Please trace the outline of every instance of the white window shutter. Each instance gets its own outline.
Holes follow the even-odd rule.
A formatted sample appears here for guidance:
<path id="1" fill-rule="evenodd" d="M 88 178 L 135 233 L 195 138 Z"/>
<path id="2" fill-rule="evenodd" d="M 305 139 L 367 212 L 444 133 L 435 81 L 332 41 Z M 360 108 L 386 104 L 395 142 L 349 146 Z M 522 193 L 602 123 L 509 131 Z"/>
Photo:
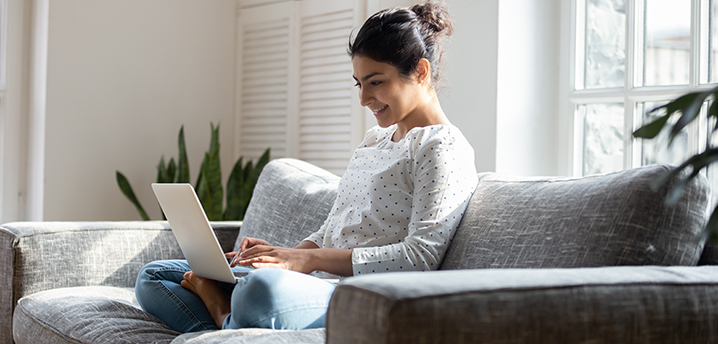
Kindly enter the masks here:
<path id="1" fill-rule="evenodd" d="M 238 0 L 238 1 L 240 8 L 249 8 L 263 6 L 277 3 L 284 2 L 293 1 L 291 0 Z"/>
<path id="2" fill-rule="evenodd" d="M 290 40 L 290 27 L 292 11 L 292 2 L 251 8 L 241 10 L 238 22 L 238 90 L 237 143 L 239 147 L 239 154 L 247 159 L 256 160 L 267 148 L 271 148 L 271 157 L 288 157 L 288 116 Z"/>
<path id="3" fill-rule="evenodd" d="M 340 175 L 343 173 L 357 143 L 354 139 L 353 124 L 353 92 L 352 65 L 347 53 L 350 32 L 357 24 L 357 10 L 354 6 L 354 1 L 308 1 L 301 3 L 299 38 L 300 44 L 298 90 L 298 157 Z"/>
<path id="4" fill-rule="evenodd" d="M 364 0 L 311 0 L 288 2 L 257 6 L 250 0 L 244 0 L 238 22 L 238 77 L 237 151 L 247 159 L 255 159 L 269 146 L 272 150 L 272 158 L 293 157 L 312 163 L 339 175 L 343 173 L 354 149 L 364 137 L 364 114 L 355 98 L 353 87 L 351 61 L 346 51 L 350 32 L 359 25 Z"/>

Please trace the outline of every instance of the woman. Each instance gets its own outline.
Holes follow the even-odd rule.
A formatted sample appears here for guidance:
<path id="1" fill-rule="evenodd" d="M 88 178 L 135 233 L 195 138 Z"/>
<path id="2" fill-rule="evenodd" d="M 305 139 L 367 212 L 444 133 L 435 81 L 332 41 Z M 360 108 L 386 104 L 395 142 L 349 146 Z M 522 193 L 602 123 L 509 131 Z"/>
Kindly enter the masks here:
<path id="1" fill-rule="evenodd" d="M 355 152 L 339 185 L 337 198 L 324 226 L 293 248 L 276 247 L 261 239 L 243 238 L 238 252 L 228 253 L 233 269 L 250 272 L 235 285 L 220 283 L 193 275 L 185 261 L 164 261 L 150 263 L 139 273 L 136 290 L 140 305 L 179 332 L 224 328 L 259 327 L 281 329 L 304 329 L 324 326 L 324 316 L 334 285 L 318 277 L 352 276 L 377 272 L 431 270 L 439 267 L 477 181 L 472 148 L 458 129 L 451 124 L 441 108 L 435 89 L 440 73 L 443 40 L 452 32 L 452 25 L 443 3 L 429 2 L 421 5 L 378 12 L 366 21 L 349 47 L 361 105 L 370 108 L 379 125 L 370 129 Z"/>

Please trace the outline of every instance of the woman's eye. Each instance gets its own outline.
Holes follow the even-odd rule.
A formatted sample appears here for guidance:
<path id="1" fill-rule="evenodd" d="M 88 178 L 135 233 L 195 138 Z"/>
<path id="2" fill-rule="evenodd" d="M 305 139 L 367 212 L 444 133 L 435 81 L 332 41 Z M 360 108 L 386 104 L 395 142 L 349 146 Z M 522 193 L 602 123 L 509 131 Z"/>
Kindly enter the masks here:
<path id="1" fill-rule="evenodd" d="M 377 86 L 383 82 L 379 81 L 372 81 L 370 84 L 374 86 Z"/>
<path id="2" fill-rule="evenodd" d="M 360 89 L 361 85 L 357 82 L 354 86 L 355 87 L 359 87 Z"/>

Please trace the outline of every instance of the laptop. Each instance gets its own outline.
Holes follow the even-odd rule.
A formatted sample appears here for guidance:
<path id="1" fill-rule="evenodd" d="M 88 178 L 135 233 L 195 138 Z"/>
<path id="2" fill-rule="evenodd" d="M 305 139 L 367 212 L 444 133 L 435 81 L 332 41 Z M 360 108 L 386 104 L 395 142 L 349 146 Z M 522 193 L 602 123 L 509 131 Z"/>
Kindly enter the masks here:
<path id="1" fill-rule="evenodd" d="M 188 263 L 194 274 L 203 277 L 229 283 L 235 283 L 239 278 L 246 276 L 247 272 L 233 272 L 230 268 L 228 260 L 225 256 L 194 189 L 191 184 L 177 183 L 153 183 L 152 188 Z"/>

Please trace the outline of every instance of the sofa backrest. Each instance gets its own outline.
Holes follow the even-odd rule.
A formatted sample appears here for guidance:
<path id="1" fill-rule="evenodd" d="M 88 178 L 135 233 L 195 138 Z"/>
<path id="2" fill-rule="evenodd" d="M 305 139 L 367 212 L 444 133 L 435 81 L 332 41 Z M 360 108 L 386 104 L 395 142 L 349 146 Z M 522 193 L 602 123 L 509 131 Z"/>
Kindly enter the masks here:
<path id="1" fill-rule="evenodd" d="M 264 239 L 274 245 L 285 247 L 293 247 L 312 233 L 319 229 L 327 217 L 335 199 L 340 177 L 311 164 L 299 160 L 284 158 L 270 161 L 264 168 L 259 178 L 245 216 L 234 249 L 236 250 L 244 237 L 252 237 Z"/>
<path id="2" fill-rule="evenodd" d="M 576 178 L 521 178 L 504 176 L 492 173 L 482 174 L 474 194 L 440 269 L 507 268 L 561 268 L 630 265 L 695 265 L 701 255 L 704 243 L 702 230 L 707 218 L 709 186 L 703 175 L 691 182 L 676 205 L 667 207 L 664 202 L 669 188 L 675 180 L 655 191 L 650 188 L 650 183 L 669 171 L 670 167 L 655 165 L 608 174 Z"/>

